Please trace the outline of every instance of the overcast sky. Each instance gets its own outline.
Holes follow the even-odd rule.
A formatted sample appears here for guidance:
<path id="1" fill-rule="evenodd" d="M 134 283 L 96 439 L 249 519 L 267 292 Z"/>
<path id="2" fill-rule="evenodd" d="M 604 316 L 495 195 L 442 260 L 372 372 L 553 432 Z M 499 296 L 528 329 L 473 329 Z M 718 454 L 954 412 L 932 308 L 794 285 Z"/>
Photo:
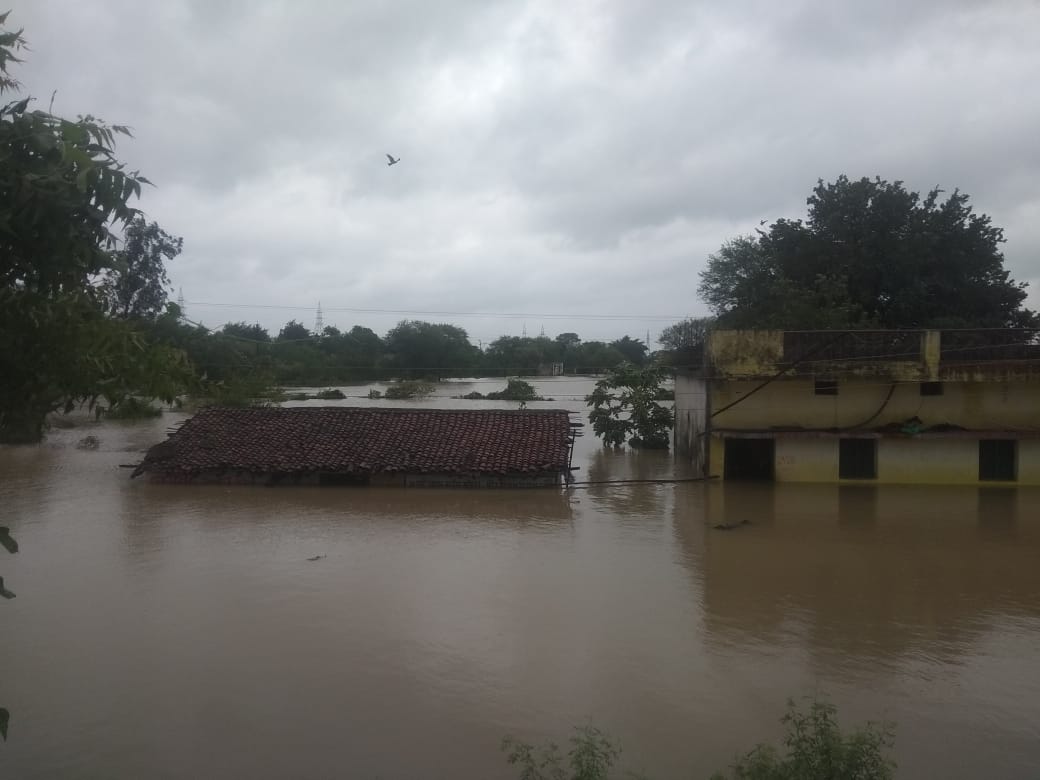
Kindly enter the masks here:
<path id="1" fill-rule="evenodd" d="M 258 321 L 274 332 L 291 317 L 313 326 L 319 300 L 328 325 L 364 324 L 382 334 L 402 317 L 454 322 L 485 343 L 497 336 L 575 331 L 585 339 L 652 336 L 680 317 L 708 313 L 696 294 L 699 270 L 725 240 L 752 231 L 762 219 L 805 216 L 805 199 L 818 178 L 881 176 L 919 190 L 959 187 L 1006 232 L 1005 259 L 1014 279 L 1031 282 L 1030 306 L 1040 305 L 1040 2 L 946 0 L 658 2 L 493 2 L 489 0 L 282 2 L 259 0 L 14 0 L 9 24 L 24 28 L 31 50 L 15 74 L 44 107 L 54 89 L 56 114 L 87 113 L 134 127 L 135 139 L 120 143 L 119 156 L 158 184 L 141 199 L 148 216 L 185 240 L 185 252 L 168 267 L 192 318 L 214 327 L 230 320 Z M 402 160 L 388 168 L 386 152 Z"/>

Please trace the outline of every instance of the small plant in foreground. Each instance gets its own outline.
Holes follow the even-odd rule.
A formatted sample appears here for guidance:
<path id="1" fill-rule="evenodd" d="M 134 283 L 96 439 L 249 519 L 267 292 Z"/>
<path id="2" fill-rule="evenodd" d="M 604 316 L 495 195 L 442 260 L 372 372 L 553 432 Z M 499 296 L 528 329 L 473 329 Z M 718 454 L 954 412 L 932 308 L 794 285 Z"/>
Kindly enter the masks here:
<path id="1" fill-rule="evenodd" d="M 520 742 L 507 737 L 503 740 L 502 750 L 507 753 L 507 763 L 520 767 L 520 780 L 605 780 L 620 755 L 621 749 L 614 745 L 608 736 L 598 729 L 590 726 L 577 728 L 570 740 L 571 748 L 564 757 L 558 745 L 551 743 L 539 750 L 529 743 Z"/>
<path id="2" fill-rule="evenodd" d="M 892 724 L 870 722 L 848 733 L 843 733 L 837 722 L 837 708 L 829 702 L 813 700 L 807 710 L 799 709 L 792 700 L 788 702 L 788 711 L 781 720 L 785 727 L 783 742 L 785 750 L 782 754 L 771 745 L 759 744 L 734 764 L 729 774 L 716 773 L 713 780 L 847 780 L 891 780 L 894 776 L 895 764 L 886 756 L 886 750 L 892 747 L 894 740 Z"/>
<path id="3" fill-rule="evenodd" d="M 869 722 L 846 733 L 838 726 L 836 706 L 826 701 L 812 700 L 806 709 L 799 709 L 792 700 L 788 702 L 788 711 L 781 720 L 785 727 L 782 752 L 773 746 L 762 743 L 737 759 L 727 773 L 717 772 L 710 780 L 892 780 L 896 764 L 886 755 L 894 742 L 893 725 Z M 607 780 L 622 750 L 607 734 L 590 726 L 578 728 L 570 740 L 571 748 L 565 756 L 554 742 L 542 748 L 507 737 L 502 744 L 508 763 L 519 768 L 521 780 Z"/>

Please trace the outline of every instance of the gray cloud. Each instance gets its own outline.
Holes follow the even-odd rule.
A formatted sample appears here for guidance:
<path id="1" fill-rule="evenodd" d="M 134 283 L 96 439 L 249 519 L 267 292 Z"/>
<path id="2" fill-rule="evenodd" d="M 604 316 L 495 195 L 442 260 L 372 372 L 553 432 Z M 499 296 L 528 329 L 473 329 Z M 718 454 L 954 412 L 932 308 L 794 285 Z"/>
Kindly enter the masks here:
<path id="1" fill-rule="evenodd" d="M 1031 2 L 719 3 L 529 2 L 193 2 L 81 4 L 67 0 L 40 0 L 13 12 L 11 22 L 25 27 L 32 49 L 17 75 L 43 101 L 57 88 L 56 111 L 91 114 L 134 126 L 136 139 L 121 146 L 121 156 L 158 183 L 141 205 L 168 230 L 185 237 L 185 252 L 169 269 L 189 300 L 249 307 L 193 307 L 192 314 L 215 326 L 229 319 L 255 319 L 274 329 L 291 317 L 310 322 L 318 299 L 342 327 L 358 322 L 383 332 L 404 315 L 336 309 L 568 314 L 573 318 L 544 317 L 547 333 L 574 330 L 590 339 L 658 331 L 669 317 L 706 312 L 694 294 L 707 254 L 766 218 L 802 216 L 812 184 L 844 173 L 904 180 L 912 189 L 961 188 L 1006 231 L 1008 267 L 1022 281 L 1040 280 L 1040 151 L 1034 141 L 1040 109 L 1031 96 L 1040 77 L 1040 8 Z M 544 322 L 521 317 L 450 317 L 484 341 L 504 333 L 537 332 Z M 589 319 L 593 315 L 653 315 L 662 319 Z M 402 164 L 387 169 L 385 152 L 402 157 Z"/>

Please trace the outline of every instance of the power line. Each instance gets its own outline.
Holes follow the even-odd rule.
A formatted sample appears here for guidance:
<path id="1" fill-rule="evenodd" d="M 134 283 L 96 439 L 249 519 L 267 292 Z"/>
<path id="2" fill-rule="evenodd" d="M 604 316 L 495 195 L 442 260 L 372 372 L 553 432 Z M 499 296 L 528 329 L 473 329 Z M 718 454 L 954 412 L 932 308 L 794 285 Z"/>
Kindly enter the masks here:
<path id="1" fill-rule="evenodd" d="M 570 319 L 600 321 L 644 321 L 648 320 L 675 321 L 684 319 L 685 315 L 647 314 L 643 315 L 627 314 L 586 314 L 564 313 L 500 312 L 473 312 L 438 310 L 390 309 L 345 307 L 323 307 L 324 312 L 339 312 L 350 313 L 468 317 L 501 318 L 537 318 Z M 310 306 L 303 306 L 280 304 L 260 304 L 187 301 L 187 305 L 214 308 L 255 309 L 297 311 L 311 310 Z"/>

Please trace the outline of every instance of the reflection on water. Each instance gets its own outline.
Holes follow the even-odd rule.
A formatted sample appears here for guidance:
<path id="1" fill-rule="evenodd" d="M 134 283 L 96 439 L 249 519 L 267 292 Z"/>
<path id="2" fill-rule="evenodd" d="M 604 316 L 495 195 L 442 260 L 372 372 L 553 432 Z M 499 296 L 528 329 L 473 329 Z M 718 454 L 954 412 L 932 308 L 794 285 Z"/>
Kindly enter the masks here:
<path id="1" fill-rule="evenodd" d="M 786 697 L 826 691 L 849 719 L 888 717 L 898 722 L 897 757 L 907 777 L 1033 777 L 1040 758 L 1040 570 L 1040 490 L 712 484 L 591 485 L 567 491 L 440 491 L 163 486 L 129 481 L 123 468 L 172 424 L 173 417 L 139 425 L 92 424 L 55 434 L 40 448 L 0 449 L 0 525 L 10 525 L 22 550 L 0 562 L 17 599 L 0 604 L 0 702 L 12 711 L 10 742 L 0 745 L 0 776 L 512 777 L 496 748 L 502 735 L 563 738 L 572 724 L 594 721 L 622 739 L 626 766 L 658 777 L 706 776 L 754 741 L 776 737 Z M 588 435 L 575 453 L 581 481 L 687 477 L 668 454 L 604 450 Z M 74 449 L 86 432 L 102 440 L 96 453 Z"/>

